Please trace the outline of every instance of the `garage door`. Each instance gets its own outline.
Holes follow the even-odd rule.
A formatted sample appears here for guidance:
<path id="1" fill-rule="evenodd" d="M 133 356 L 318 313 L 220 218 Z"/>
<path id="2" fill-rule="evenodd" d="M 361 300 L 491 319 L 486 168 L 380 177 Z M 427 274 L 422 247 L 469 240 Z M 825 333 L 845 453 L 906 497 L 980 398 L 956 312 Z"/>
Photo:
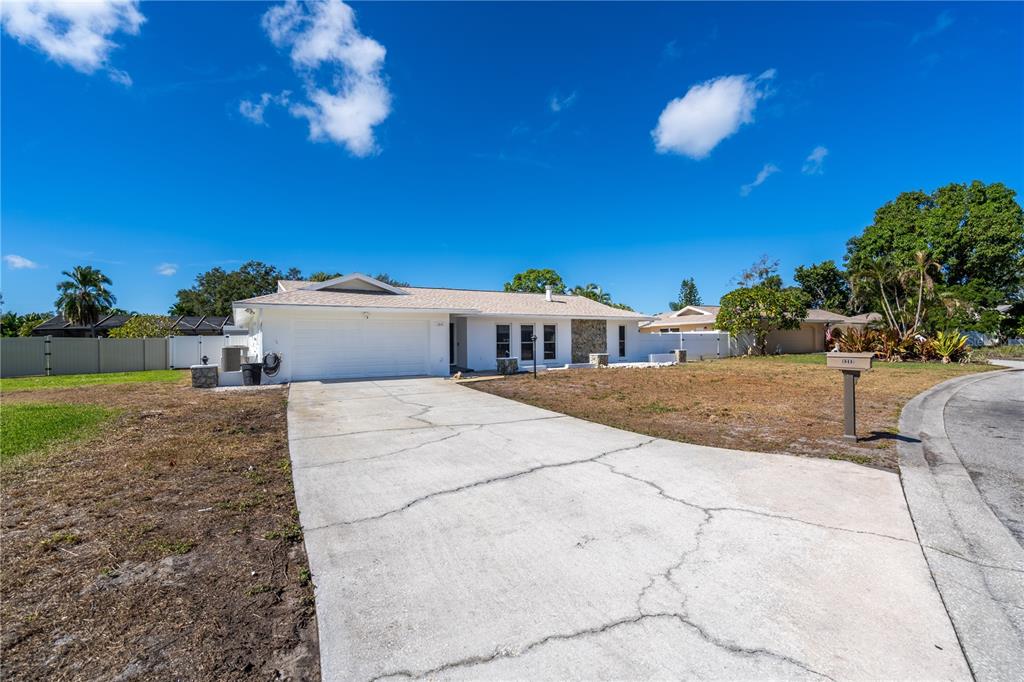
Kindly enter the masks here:
<path id="1" fill-rule="evenodd" d="M 427 374 L 427 356 L 429 348 L 429 323 L 424 320 L 359 320 L 311 321 L 295 321 L 294 326 L 294 342 L 292 352 L 292 378 L 296 380 L 402 376 Z"/>

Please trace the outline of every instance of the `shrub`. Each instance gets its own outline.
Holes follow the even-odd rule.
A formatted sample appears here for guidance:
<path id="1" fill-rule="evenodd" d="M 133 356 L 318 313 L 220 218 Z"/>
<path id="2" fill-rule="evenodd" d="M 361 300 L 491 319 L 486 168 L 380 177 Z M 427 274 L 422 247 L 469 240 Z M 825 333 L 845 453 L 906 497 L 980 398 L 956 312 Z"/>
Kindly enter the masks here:
<path id="1" fill-rule="evenodd" d="M 967 351 L 967 337 L 957 332 L 947 333 L 939 331 L 932 343 L 936 354 L 940 357 L 943 363 L 948 363 L 954 360 L 958 360 L 966 355 Z"/>
<path id="2" fill-rule="evenodd" d="M 855 328 L 851 328 L 843 332 L 839 337 L 839 348 L 841 352 L 875 352 L 878 347 L 878 332 L 868 329 L 860 330 Z"/>

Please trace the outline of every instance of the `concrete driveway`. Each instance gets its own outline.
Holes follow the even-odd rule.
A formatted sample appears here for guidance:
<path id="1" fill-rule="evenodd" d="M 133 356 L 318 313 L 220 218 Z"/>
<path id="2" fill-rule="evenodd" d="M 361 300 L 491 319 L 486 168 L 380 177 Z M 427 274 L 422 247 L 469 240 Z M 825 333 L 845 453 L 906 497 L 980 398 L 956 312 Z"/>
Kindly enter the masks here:
<path id="1" fill-rule="evenodd" d="M 847 463 L 722 450 L 654 439 L 545 411 L 433 378 L 383 381 L 292 384 L 289 403 L 289 435 L 297 499 L 314 582 L 325 680 L 428 678 L 540 679 L 797 678 L 864 679 L 868 678 L 969 679 L 970 674 L 916 538 L 896 475 Z"/>

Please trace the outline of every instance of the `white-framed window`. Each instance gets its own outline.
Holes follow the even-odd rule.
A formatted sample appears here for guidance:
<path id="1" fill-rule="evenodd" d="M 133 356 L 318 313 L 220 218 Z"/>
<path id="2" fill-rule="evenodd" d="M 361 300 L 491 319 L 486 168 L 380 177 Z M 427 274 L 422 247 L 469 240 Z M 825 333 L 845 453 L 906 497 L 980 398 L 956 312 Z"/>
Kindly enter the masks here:
<path id="1" fill-rule="evenodd" d="M 534 358 L 534 350 L 533 333 L 534 327 L 532 324 L 526 325 L 520 325 L 520 359 L 523 361 L 532 361 Z"/>
<path id="2" fill-rule="evenodd" d="M 556 325 L 543 325 L 543 358 L 546 360 L 556 359 Z"/>
<path id="3" fill-rule="evenodd" d="M 626 325 L 619 325 L 618 332 L 618 353 L 619 357 L 626 357 Z"/>
<path id="4" fill-rule="evenodd" d="M 506 358 L 510 357 L 510 344 L 511 336 L 510 325 L 506 324 L 498 324 L 496 327 L 496 358 Z"/>

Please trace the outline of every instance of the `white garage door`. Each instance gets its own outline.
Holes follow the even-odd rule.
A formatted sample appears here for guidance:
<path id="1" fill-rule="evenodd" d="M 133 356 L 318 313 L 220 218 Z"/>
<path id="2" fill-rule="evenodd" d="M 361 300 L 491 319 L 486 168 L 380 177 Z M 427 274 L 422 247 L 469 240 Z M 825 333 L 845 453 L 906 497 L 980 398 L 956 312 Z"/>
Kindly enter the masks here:
<path id="1" fill-rule="evenodd" d="M 429 322 L 424 320 L 337 320 L 295 321 L 294 326 L 293 364 L 292 375 L 293 380 L 403 376 L 427 374 L 427 356 L 429 348 Z"/>

